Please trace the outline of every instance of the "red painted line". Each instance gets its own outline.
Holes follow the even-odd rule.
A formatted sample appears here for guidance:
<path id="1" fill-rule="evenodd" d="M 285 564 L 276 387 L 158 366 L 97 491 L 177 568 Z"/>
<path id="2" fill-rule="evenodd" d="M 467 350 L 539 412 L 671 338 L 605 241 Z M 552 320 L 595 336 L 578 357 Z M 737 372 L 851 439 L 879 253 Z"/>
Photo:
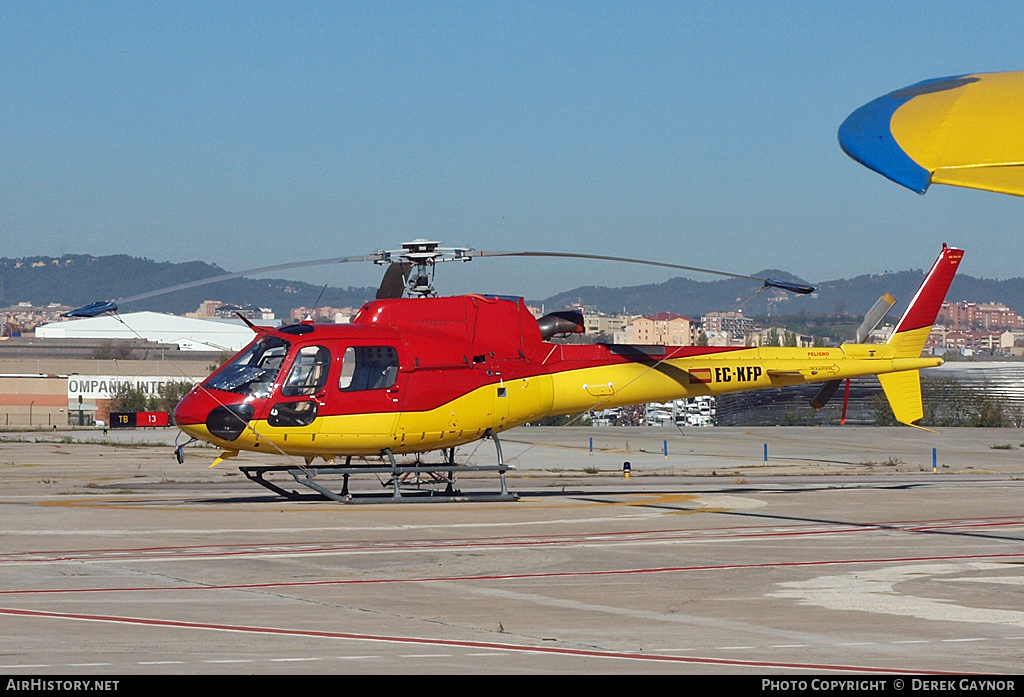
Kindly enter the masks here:
<path id="1" fill-rule="evenodd" d="M 21 552 L 0 554 L 0 563 L 7 561 L 40 561 L 44 562 L 81 560 L 91 558 L 84 555 L 95 555 L 96 559 L 112 558 L 116 555 L 136 554 L 165 555 L 158 558 L 173 558 L 177 556 L 226 556 L 250 554 L 263 554 L 273 551 L 284 553 L 296 552 L 355 551 L 397 549 L 401 550 L 474 547 L 487 546 L 522 546 L 578 543 L 582 541 L 592 541 L 605 537 L 622 537 L 627 536 L 631 539 L 643 539 L 648 535 L 681 534 L 679 530 L 660 530 L 604 533 L 585 533 L 578 536 L 538 536 L 530 538 L 470 538 L 463 540 L 405 540 L 397 542 L 301 543 L 266 543 L 239 550 L 237 544 L 124 548 L 110 548 L 41 552 Z M 26 558 L 44 554 L 48 557 Z"/>
<path id="2" fill-rule="evenodd" d="M 36 589 L 0 590 L 0 595 L 67 594 L 124 592 L 145 592 L 235 590 L 321 586 L 367 585 L 514 580 L 532 580 L 554 578 L 570 578 L 712 571 L 854 565 L 963 560 L 1010 559 L 1024 557 L 1024 552 L 1019 553 L 946 555 L 907 557 L 762 563 L 661 567 L 524 574 L 494 574 L 463 576 L 418 577 L 403 579 L 363 579 L 275 582 L 215 585 L 123 587 L 61 589 Z"/>
<path id="3" fill-rule="evenodd" d="M 958 529 L 962 528 L 966 529 L 992 527 L 1012 526 L 1024 524 L 1024 521 L 1016 520 L 993 522 L 989 521 L 977 522 L 950 522 L 927 525 L 908 527 L 901 527 L 896 529 L 912 532 L 936 530 L 941 530 Z"/>
<path id="4" fill-rule="evenodd" d="M 271 543 L 242 548 L 238 545 L 219 545 L 119 548 L 41 552 L 21 552 L 0 554 L 0 562 L 43 563 L 66 561 L 120 560 L 146 558 L 173 559 L 183 557 L 223 557 L 268 554 L 319 553 L 335 551 L 376 551 L 392 549 L 402 551 L 417 549 L 452 549 L 494 547 L 522 547 L 567 544 L 592 544 L 607 540 L 618 542 L 627 540 L 652 542 L 681 540 L 777 538 L 867 532 L 882 530 L 914 532 L 952 529 L 1024 525 L 1024 519 L 1011 519 L 921 522 L 916 521 L 852 524 L 827 529 L 775 531 L 761 531 L 765 526 L 745 528 L 713 528 L 702 530 L 667 530 L 584 533 L 573 536 L 538 536 L 522 538 L 473 538 L 447 541 L 427 540 L 394 542 L 306 543 Z"/>
<path id="5" fill-rule="evenodd" d="M 205 623 L 118 616 L 59 613 L 8 608 L 0 608 L 0 615 L 96 622 L 156 627 L 234 632 L 241 633 L 391 643 L 509 651 L 552 655 L 677 663 L 838 672 L 889 673 L 894 672 L 894 668 L 830 664 L 792 663 L 764 661 L 750 661 L 704 657 L 689 657 L 523 645 L 505 643 L 436 639 L 421 637 L 407 637 L 252 626 Z M 948 671 L 930 671 L 914 670 L 909 672 L 940 675 L 959 674 Z"/>
<path id="6" fill-rule="evenodd" d="M 325 545 L 309 544 L 267 544 L 232 550 L 203 547 L 189 547 L 157 549 L 128 549 L 97 552 L 63 552 L 57 553 L 25 552 L 14 555 L 0 555 L 0 564 L 7 562 L 24 564 L 29 563 L 132 561 L 162 561 L 193 558 L 224 558 L 261 555 L 321 554 L 335 552 L 385 551 L 406 552 L 416 550 L 453 550 L 570 545 L 595 545 L 605 542 L 620 544 L 631 542 L 642 543 L 665 543 L 683 540 L 701 541 L 708 540 L 798 537 L 817 535 L 845 534 L 886 529 L 872 525 L 840 529 L 778 531 L 734 534 L 702 534 L 686 533 L 652 536 L 642 533 L 632 533 L 630 537 L 604 541 L 602 533 L 543 540 L 527 540 L 495 539 L 483 541 L 439 541 L 416 543 L 340 544 Z"/>
<path id="7" fill-rule="evenodd" d="M 521 537 L 468 538 L 461 540 L 405 540 L 398 542 L 359 542 L 337 543 L 297 542 L 269 543 L 253 546 L 253 549 L 270 548 L 332 550 L 372 550 L 393 547 L 402 549 L 413 548 L 429 548 L 462 546 L 555 544 L 577 542 L 605 538 L 624 538 L 639 539 L 646 536 L 670 534 L 680 536 L 692 535 L 692 532 L 675 529 L 662 530 L 583 533 L 574 536 L 564 535 L 550 535 Z M 98 555 L 121 554 L 128 552 L 145 553 L 175 552 L 184 553 L 193 550 L 230 550 L 240 547 L 236 544 L 146 547 L 132 548 L 111 548 L 42 552 L 17 552 L 0 555 L 0 560 L 17 560 L 21 557 L 43 554 L 51 554 L 45 561 L 64 560 L 61 554 L 71 559 L 82 558 L 75 555 L 94 554 Z M 732 532 L 746 528 L 712 528 L 705 532 Z M 213 552 L 220 554 L 235 554 L 240 552 Z"/>

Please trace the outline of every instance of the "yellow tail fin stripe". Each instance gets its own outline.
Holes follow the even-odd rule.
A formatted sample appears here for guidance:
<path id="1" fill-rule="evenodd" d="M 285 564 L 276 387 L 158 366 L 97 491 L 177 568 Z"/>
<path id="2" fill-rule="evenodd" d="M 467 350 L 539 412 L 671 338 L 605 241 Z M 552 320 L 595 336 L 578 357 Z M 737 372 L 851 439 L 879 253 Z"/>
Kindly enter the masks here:
<path id="1" fill-rule="evenodd" d="M 890 337 L 888 344 L 895 348 L 894 358 L 915 358 L 920 357 L 932 328 L 930 325 L 907 331 L 897 332 Z"/>

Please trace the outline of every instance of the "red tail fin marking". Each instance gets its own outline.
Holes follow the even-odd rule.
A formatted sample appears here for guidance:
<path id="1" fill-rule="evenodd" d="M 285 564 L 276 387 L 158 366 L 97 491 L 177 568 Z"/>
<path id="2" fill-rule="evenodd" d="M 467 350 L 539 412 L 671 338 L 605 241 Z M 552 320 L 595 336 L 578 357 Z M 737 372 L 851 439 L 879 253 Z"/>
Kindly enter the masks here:
<path id="1" fill-rule="evenodd" d="M 960 249 L 947 247 L 944 242 L 942 251 L 894 331 L 898 333 L 930 326 L 934 323 L 964 252 Z"/>

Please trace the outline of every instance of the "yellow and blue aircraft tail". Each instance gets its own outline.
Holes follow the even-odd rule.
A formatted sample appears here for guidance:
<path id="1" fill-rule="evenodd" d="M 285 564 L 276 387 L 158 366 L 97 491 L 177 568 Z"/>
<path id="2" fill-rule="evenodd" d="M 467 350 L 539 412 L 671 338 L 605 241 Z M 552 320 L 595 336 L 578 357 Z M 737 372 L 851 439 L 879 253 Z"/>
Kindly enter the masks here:
<path id="1" fill-rule="evenodd" d="M 942 251 L 887 342 L 894 350 L 894 359 L 908 359 L 920 357 L 934 323 L 963 255 L 963 250 L 949 247 L 944 244 Z M 923 416 L 923 409 L 919 369 L 877 375 L 897 421 L 909 425 Z"/>
<path id="2" fill-rule="evenodd" d="M 943 184 L 1024 196 L 1024 70 L 998 73 L 978 73 L 923 81 L 876 99 L 853 112 L 839 128 L 839 139 L 842 149 L 857 162 L 922 195 L 932 183 Z"/>

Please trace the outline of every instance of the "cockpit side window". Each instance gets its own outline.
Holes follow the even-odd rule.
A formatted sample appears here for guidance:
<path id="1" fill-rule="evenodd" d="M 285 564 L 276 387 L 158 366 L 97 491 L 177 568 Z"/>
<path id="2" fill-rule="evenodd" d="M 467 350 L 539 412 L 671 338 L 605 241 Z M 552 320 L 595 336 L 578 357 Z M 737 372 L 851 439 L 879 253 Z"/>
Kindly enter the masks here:
<path id="1" fill-rule="evenodd" d="M 389 346 L 349 346 L 343 354 L 339 389 L 344 392 L 349 392 L 390 388 L 395 384 L 399 369 L 397 350 Z"/>
<path id="2" fill-rule="evenodd" d="M 318 346 L 305 346 L 298 351 L 281 391 L 282 396 L 314 395 L 326 385 L 328 369 L 330 364 L 330 353 L 326 348 Z"/>

